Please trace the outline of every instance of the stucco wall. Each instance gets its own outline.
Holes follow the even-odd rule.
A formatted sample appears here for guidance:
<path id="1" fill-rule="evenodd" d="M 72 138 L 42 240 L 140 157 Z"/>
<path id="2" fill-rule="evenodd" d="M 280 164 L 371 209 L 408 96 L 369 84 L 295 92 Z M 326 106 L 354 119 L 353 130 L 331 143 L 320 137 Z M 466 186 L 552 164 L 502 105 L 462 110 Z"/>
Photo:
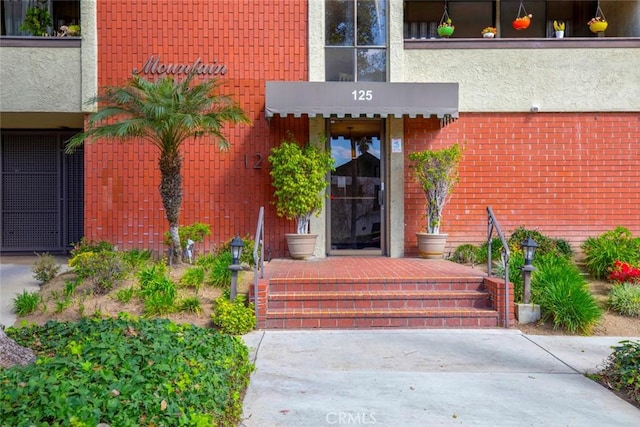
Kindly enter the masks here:
<path id="1" fill-rule="evenodd" d="M 404 51 L 404 82 L 458 82 L 460 86 L 459 108 L 461 112 L 528 112 L 533 107 L 538 107 L 540 112 L 640 111 L 640 48 L 603 48 L 582 49 L 555 49 L 551 48 L 535 49 L 414 49 Z"/>
<path id="2" fill-rule="evenodd" d="M 80 112 L 82 107 L 81 84 L 80 48 L 13 47 L 1 47 L 0 52 L 0 79 L 2 86 L 0 93 L 0 107 L 3 112 Z"/>

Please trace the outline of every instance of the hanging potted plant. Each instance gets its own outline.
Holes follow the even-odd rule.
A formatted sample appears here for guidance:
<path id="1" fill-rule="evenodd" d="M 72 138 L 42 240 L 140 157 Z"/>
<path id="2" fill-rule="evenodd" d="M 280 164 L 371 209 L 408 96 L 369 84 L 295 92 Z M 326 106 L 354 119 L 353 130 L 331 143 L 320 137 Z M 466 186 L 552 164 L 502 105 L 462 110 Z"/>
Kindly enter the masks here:
<path id="1" fill-rule="evenodd" d="M 595 17 L 590 20 L 587 24 L 592 32 L 596 34 L 604 32 L 608 28 L 608 23 L 604 14 L 598 1 Z"/>
<path id="2" fill-rule="evenodd" d="M 521 0 L 519 7 L 518 13 L 516 19 L 512 23 L 513 28 L 516 30 L 522 30 L 527 29 L 530 25 L 531 20 L 533 15 L 527 13 L 523 3 Z"/>
<path id="3" fill-rule="evenodd" d="M 446 242 L 447 234 L 440 234 L 440 227 L 443 209 L 449 200 L 454 186 L 458 181 L 458 167 L 462 156 L 462 152 L 459 144 L 455 144 L 450 147 L 437 150 L 428 150 L 411 153 L 408 159 L 414 162 L 412 166 L 415 178 L 424 192 L 427 201 L 426 208 L 427 226 L 426 233 L 422 232 L 417 233 L 419 255 L 424 258 L 442 258 Z"/>
<path id="4" fill-rule="evenodd" d="M 437 30 L 439 37 L 444 38 L 448 38 L 454 33 L 455 27 L 452 23 L 452 21 L 448 14 L 446 1 L 445 3 L 443 15 L 439 24 Z"/>
<path id="5" fill-rule="evenodd" d="M 271 153 L 268 158 L 271 166 L 270 174 L 274 188 L 275 204 L 278 216 L 295 220 L 297 232 L 286 234 L 287 243 L 291 257 L 295 259 L 306 259 L 313 256 L 317 234 L 310 234 L 310 220 L 312 215 L 318 215 L 323 205 L 325 196 L 324 191 L 328 184 L 327 174 L 334 169 L 334 162 L 331 153 L 309 144 L 301 146 L 290 133 L 288 137 L 282 141 L 280 145 L 271 149 Z M 322 136 L 320 142 L 325 141 Z"/>

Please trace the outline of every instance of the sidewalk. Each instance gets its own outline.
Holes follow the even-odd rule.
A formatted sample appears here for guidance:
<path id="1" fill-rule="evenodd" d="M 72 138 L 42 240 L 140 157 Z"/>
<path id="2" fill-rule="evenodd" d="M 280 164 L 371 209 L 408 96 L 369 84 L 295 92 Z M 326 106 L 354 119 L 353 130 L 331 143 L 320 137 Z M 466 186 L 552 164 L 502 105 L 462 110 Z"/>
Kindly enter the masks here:
<path id="1" fill-rule="evenodd" d="M 515 330 L 487 330 L 425 330 L 255 331 L 245 336 L 245 340 L 252 349 L 256 365 L 244 403 L 243 426 L 287 426 L 306 427 L 341 425 L 426 426 L 640 426 L 640 410 L 584 376 L 583 372 L 595 372 L 611 352 L 610 348 L 623 338 L 611 337 L 526 336 Z"/>

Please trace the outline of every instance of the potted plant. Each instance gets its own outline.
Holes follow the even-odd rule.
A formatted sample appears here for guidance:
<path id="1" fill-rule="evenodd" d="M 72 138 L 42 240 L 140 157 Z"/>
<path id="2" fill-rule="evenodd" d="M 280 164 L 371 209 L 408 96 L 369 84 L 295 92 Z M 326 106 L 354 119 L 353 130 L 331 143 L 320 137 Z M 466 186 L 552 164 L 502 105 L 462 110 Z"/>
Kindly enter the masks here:
<path id="1" fill-rule="evenodd" d="M 427 201 L 426 210 L 427 222 L 426 233 L 417 233 L 419 254 L 425 258 L 441 258 L 444 252 L 444 247 L 446 243 L 447 234 L 440 234 L 440 227 L 443 209 L 449 200 L 454 186 L 458 181 L 458 167 L 463 153 L 458 143 L 449 147 L 436 150 L 428 150 L 411 153 L 408 159 L 414 162 L 412 166 L 416 180 L 424 192 Z"/>
<path id="2" fill-rule="evenodd" d="M 268 159 L 271 166 L 270 174 L 275 188 L 274 195 L 276 199 L 275 203 L 278 216 L 296 220 L 296 234 L 291 233 L 285 234 L 291 257 L 295 259 L 305 259 L 313 256 L 317 234 L 310 234 L 310 220 L 312 215 L 318 215 L 323 205 L 325 196 L 324 191 L 328 184 L 327 174 L 334 169 L 334 161 L 330 153 L 308 143 L 304 146 L 300 145 L 290 133 L 287 138 L 277 147 L 272 148 Z M 321 136 L 320 143 L 326 139 Z"/>
<path id="3" fill-rule="evenodd" d="M 528 14 L 521 17 L 517 17 L 512 23 L 513 28 L 516 30 L 522 30 L 527 29 L 530 25 L 531 20 L 533 16 L 531 15 L 533 14 Z"/>
<path id="4" fill-rule="evenodd" d="M 512 23 L 513 28 L 516 30 L 522 30 L 526 29 L 530 26 L 531 20 L 533 16 L 532 14 L 528 14 L 525 8 L 522 0 L 520 2 L 520 3 L 516 19 Z"/>
<path id="5" fill-rule="evenodd" d="M 558 21 L 554 20 L 553 25 L 555 33 L 555 38 L 562 38 L 564 37 L 565 27 L 565 23 L 562 21 Z"/>
<path id="6" fill-rule="evenodd" d="M 450 19 L 446 22 L 440 23 L 437 29 L 437 32 L 439 36 L 445 38 L 450 37 L 454 32 L 455 28 L 454 24 L 453 26 Z"/>
<path id="7" fill-rule="evenodd" d="M 445 38 L 450 37 L 454 33 L 455 27 L 452 23 L 452 21 L 448 13 L 447 6 L 445 2 L 444 12 L 437 29 L 437 33 L 439 37 Z"/>
<path id="8" fill-rule="evenodd" d="M 25 19 L 20 27 L 20 30 L 29 32 L 33 36 L 49 36 L 48 27 L 52 26 L 52 20 L 46 4 L 46 0 L 39 0 L 39 3 L 27 9 L 26 15 Z"/>
<path id="9" fill-rule="evenodd" d="M 600 16 L 597 16 L 593 18 L 586 24 L 589 26 L 590 31 L 597 34 L 598 33 L 604 32 L 607 28 L 608 27 L 608 23 L 605 18 Z"/>
<path id="10" fill-rule="evenodd" d="M 604 32 L 608 27 L 608 23 L 604 14 L 598 1 L 595 17 L 588 21 L 587 25 L 589 26 L 590 31 L 596 34 Z"/>
<path id="11" fill-rule="evenodd" d="M 485 38 L 493 38 L 495 37 L 497 33 L 497 29 L 494 27 L 487 27 L 483 29 L 481 33 L 484 39 Z"/>

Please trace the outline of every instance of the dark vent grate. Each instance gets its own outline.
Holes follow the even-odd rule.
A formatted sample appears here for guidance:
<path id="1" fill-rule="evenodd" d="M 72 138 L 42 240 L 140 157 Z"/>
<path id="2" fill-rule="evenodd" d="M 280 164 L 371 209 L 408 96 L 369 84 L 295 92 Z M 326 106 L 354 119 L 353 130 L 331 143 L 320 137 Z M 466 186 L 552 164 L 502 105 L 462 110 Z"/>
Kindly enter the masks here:
<path id="1" fill-rule="evenodd" d="M 79 241 L 83 235 L 84 155 L 82 149 L 71 155 L 62 154 L 63 143 L 74 134 L 69 132 L 9 131 L 2 134 L 0 151 L 2 155 L 1 168 L 2 203 L 0 207 L 1 234 L 0 251 L 42 251 L 59 252 L 68 250 L 72 243 Z"/>

